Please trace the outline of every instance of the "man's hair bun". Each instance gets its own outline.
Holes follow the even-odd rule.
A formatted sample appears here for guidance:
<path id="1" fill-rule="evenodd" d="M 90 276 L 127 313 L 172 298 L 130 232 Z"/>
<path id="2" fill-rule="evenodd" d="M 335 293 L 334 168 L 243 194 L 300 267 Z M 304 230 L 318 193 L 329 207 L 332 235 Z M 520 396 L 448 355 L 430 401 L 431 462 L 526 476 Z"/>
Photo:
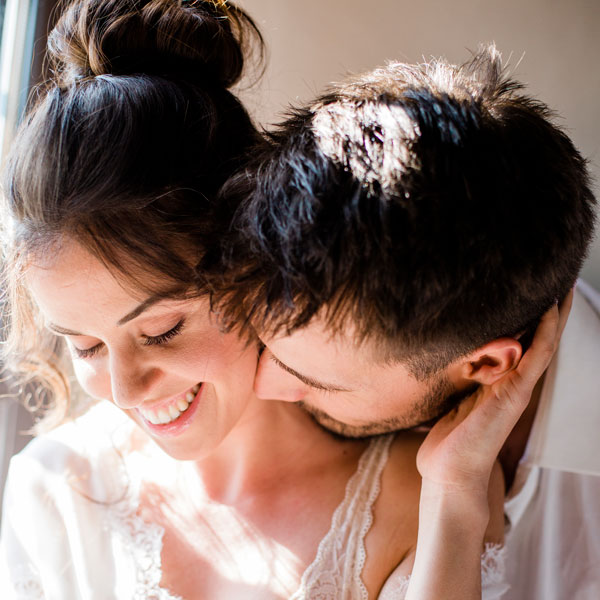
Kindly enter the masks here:
<path id="1" fill-rule="evenodd" d="M 103 75 L 153 74 L 168 77 L 172 76 L 229 87 L 238 80 L 242 72 L 249 45 L 256 41 L 262 52 L 262 38 L 252 19 L 242 10 L 225 0 L 77 0 L 68 4 L 48 39 L 48 57 L 54 83 L 60 86 L 67 86 L 81 79 Z"/>

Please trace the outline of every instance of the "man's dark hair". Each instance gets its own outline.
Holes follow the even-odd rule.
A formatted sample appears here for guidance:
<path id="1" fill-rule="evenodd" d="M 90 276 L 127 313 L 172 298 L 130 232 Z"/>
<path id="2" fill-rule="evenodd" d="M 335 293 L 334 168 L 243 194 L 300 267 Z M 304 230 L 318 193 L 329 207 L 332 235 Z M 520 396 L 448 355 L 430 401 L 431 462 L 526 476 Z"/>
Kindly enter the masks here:
<path id="1" fill-rule="evenodd" d="M 522 85 L 507 77 L 494 47 L 486 47 L 461 67 L 439 60 L 417 65 L 393 63 L 337 86 L 308 107 L 298 110 L 270 135 L 269 146 L 260 153 L 253 166 L 229 182 L 223 193 L 241 203 L 233 225 L 234 242 L 227 240 L 225 276 L 213 282 L 217 307 L 230 322 L 242 321 L 269 335 L 301 329 L 319 312 L 334 334 L 351 321 L 359 340 L 373 341 L 390 360 L 407 360 L 422 377 L 494 339 L 533 331 L 542 314 L 573 287 L 592 235 L 595 203 L 584 161 L 565 133 L 552 122 L 553 115 L 546 105 L 522 93 Z"/>

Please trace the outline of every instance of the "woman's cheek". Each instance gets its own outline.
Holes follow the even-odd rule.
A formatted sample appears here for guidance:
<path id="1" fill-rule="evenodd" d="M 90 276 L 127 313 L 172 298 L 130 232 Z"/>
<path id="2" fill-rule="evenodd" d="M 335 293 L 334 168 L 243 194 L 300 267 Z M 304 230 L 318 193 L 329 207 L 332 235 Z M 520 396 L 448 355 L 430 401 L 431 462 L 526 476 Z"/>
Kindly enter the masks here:
<path id="1" fill-rule="evenodd" d="M 212 351 L 212 355 L 207 362 L 207 379 L 211 379 L 216 382 L 225 382 L 229 385 L 242 385 L 251 389 L 253 385 L 254 377 L 258 361 L 258 354 L 255 348 L 246 348 L 242 345 L 237 337 L 231 336 L 229 340 L 225 340 L 217 346 L 213 346 Z"/>
<path id="2" fill-rule="evenodd" d="M 74 372 L 77 380 L 84 391 L 90 396 L 96 399 L 111 399 L 111 389 L 110 378 L 107 372 L 94 367 L 93 360 L 74 358 L 73 360 Z"/>

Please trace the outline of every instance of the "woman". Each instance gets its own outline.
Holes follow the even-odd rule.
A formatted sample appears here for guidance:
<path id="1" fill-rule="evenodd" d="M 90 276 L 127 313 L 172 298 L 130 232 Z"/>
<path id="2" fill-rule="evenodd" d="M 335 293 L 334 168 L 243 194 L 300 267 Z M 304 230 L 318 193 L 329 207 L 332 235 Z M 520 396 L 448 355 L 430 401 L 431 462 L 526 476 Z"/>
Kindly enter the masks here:
<path id="1" fill-rule="evenodd" d="M 83 415 L 39 437 L 12 464 L 7 487 L 2 537 L 2 583 L 9 597 L 58 599 L 85 598 L 403 598 L 415 557 L 420 485 L 415 459 L 422 437 L 410 432 L 368 440 L 343 440 L 324 432 L 297 405 L 256 400 L 252 390 L 257 351 L 231 333 L 222 333 L 193 270 L 210 236 L 221 226 L 214 201 L 217 189 L 240 164 L 243 153 L 258 137 L 245 111 L 228 89 L 239 78 L 248 36 L 258 35 L 249 17 L 226 2 L 159 0 L 83 0 L 70 4 L 48 39 L 53 78 L 30 112 L 15 143 L 5 179 L 7 221 L 3 233 L 9 326 L 4 355 L 8 367 L 26 383 L 43 386 L 40 401 L 51 425 L 84 406 L 69 406 L 71 368 L 85 395 L 99 401 Z M 490 489 L 492 514 L 484 542 L 502 542 L 502 483 L 496 469 Z M 499 597 L 504 588 L 494 567 L 484 577 L 485 598 Z M 421 574 L 429 567 L 427 551 L 416 566 Z M 499 557 L 496 546 L 485 552 L 486 562 Z"/>

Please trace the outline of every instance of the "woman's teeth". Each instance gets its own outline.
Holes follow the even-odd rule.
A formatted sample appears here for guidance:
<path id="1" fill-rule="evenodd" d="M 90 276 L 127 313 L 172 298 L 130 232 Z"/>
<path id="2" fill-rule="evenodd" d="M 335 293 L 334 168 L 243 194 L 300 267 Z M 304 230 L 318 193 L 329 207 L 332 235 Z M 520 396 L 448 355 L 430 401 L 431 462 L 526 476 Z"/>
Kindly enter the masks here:
<path id="1" fill-rule="evenodd" d="M 186 392 L 185 396 L 177 398 L 173 403 L 167 406 L 163 406 L 159 409 L 147 409 L 139 408 L 139 411 L 146 420 L 155 425 L 167 424 L 177 419 L 182 413 L 186 411 L 189 406 L 193 401 L 202 384 L 198 384 Z"/>

